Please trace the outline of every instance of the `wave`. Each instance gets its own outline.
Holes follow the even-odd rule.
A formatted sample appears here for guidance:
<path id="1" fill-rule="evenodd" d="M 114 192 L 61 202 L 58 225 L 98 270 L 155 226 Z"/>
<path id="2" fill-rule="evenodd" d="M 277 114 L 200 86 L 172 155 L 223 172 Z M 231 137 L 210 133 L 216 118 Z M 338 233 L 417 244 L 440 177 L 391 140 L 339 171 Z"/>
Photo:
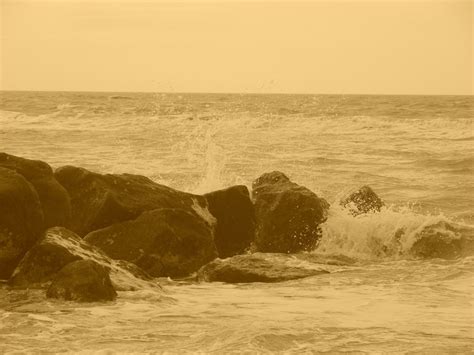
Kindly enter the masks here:
<path id="1" fill-rule="evenodd" d="M 113 96 L 109 96 L 108 99 L 113 100 L 133 100 L 134 98 L 129 96 L 115 95 Z"/>
<path id="2" fill-rule="evenodd" d="M 433 168 L 441 168 L 453 170 L 457 170 L 470 169 L 474 168 L 474 157 L 466 157 L 468 158 L 450 159 L 452 160 L 446 159 L 437 159 L 433 158 L 416 160 L 412 163 L 419 166 Z"/>
<path id="3" fill-rule="evenodd" d="M 394 260 L 424 257 L 442 257 L 451 258 L 471 254 L 474 244 L 474 226 L 454 221 L 441 214 L 437 215 L 425 215 L 417 213 L 409 206 L 403 208 L 385 207 L 380 212 L 354 216 L 341 206 L 333 205 L 330 209 L 328 219 L 322 226 L 323 236 L 315 252 L 327 254 L 340 254 L 363 260 Z M 458 250 L 451 250 L 454 246 Z"/>
<path id="4" fill-rule="evenodd" d="M 468 137 L 464 137 L 451 139 L 451 140 L 456 141 L 472 141 L 474 140 L 474 136 L 470 136 Z"/>

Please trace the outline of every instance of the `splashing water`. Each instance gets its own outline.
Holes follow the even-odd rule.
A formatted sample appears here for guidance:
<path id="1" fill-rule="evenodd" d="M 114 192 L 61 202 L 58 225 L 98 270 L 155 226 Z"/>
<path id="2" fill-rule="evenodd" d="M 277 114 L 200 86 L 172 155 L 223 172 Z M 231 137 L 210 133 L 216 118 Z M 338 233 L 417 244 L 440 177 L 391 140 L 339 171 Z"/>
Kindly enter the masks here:
<path id="1" fill-rule="evenodd" d="M 473 226 L 457 223 L 441 214 L 432 215 L 416 213 L 409 205 L 401 208 L 389 207 L 384 207 L 380 212 L 364 214 L 354 216 L 346 209 L 338 205 L 332 205 L 329 212 L 328 221 L 322 225 L 323 236 L 317 248 L 317 253 L 334 254 L 341 254 L 363 260 L 394 260 L 411 258 L 410 252 L 413 245 L 419 238 L 425 227 L 436 225 L 440 222 L 445 222 L 451 225 L 459 225 L 469 228 Z"/>

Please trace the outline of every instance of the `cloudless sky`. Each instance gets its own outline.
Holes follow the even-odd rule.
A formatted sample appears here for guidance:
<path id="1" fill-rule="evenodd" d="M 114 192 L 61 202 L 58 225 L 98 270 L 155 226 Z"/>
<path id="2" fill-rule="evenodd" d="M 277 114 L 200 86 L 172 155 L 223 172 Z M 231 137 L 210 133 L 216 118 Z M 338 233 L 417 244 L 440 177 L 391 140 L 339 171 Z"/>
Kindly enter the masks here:
<path id="1" fill-rule="evenodd" d="M 69 0 L 29 1 L 1 0 L 1 55 L 0 90 L 136 91 L 177 92 L 243 92 L 413 94 L 473 94 L 473 5 L 471 1 L 445 0 L 421 1 L 389 0 L 367 1 L 231 1 L 155 1 L 107 0 L 81 1 Z"/>

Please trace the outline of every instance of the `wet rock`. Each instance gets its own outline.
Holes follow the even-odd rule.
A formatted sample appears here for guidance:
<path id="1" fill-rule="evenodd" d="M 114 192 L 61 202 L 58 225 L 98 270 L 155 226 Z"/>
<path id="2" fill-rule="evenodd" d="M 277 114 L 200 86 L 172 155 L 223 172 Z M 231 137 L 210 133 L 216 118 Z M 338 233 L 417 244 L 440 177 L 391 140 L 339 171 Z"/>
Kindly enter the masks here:
<path id="1" fill-rule="evenodd" d="M 111 272 L 111 277 L 115 288 L 119 290 L 134 290 L 152 286 L 156 286 L 149 282 L 151 278 L 143 271 L 136 266 L 125 261 L 121 261 L 112 260 L 99 249 L 90 245 L 73 232 L 61 227 L 55 227 L 47 230 L 44 235 L 28 252 L 21 261 L 9 281 L 10 285 L 17 288 L 41 288 L 51 281 L 62 268 L 72 262 L 78 260 L 90 260 L 103 266 Z"/>
<path id="2" fill-rule="evenodd" d="M 91 172 L 85 169 L 71 166 L 66 166 L 56 170 L 55 177 L 67 190 L 71 198 L 72 215 L 70 229 L 81 236 L 95 230 L 138 217 L 142 212 L 159 208 L 180 208 L 190 211 L 198 211 L 205 210 L 206 201 L 203 197 L 181 192 L 165 186 L 158 184 L 143 176 L 127 174 L 100 174 Z"/>
<path id="3" fill-rule="evenodd" d="M 10 285 L 18 287 L 41 287 L 43 283 L 49 282 L 61 268 L 73 261 L 82 259 L 78 253 L 74 253 L 67 245 L 76 245 L 80 246 L 82 242 L 79 236 L 72 232 L 60 227 L 55 227 L 47 231 L 41 240 L 40 240 L 28 251 L 15 270 L 9 282 Z"/>
<path id="4" fill-rule="evenodd" d="M 84 238 L 87 242 L 100 248 L 112 258 L 126 260 L 137 265 L 154 277 L 166 276 L 173 277 L 182 277 L 196 271 L 203 265 L 216 257 L 217 253 L 213 238 L 213 229 L 199 216 L 181 209 L 158 209 L 145 212 L 134 220 L 118 223 L 106 228 L 92 232 Z"/>
<path id="5" fill-rule="evenodd" d="M 451 224 L 444 221 L 441 221 L 435 224 L 427 226 L 421 230 L 416 237 L 416 241 L 412 246 L 410 250 L 410 254 L 419 258 L 433 258 L 454 259 L 471 255 L 474 255 L 474 228 L 455 224 Z"/>
<path id="6" fill-rule="evenodd" d="M 41 205 L 43 211 L 45 228 L 56 226 L 67 226 L 70 218 L 71 209 L 69 196 L 67 192 L 55 178 L 52 169 L 47 163 L 40 161 L 27 159 L 11 155 L 4 153 L 0 153 L 0 167 L 12 170 L 23 176 L 26 180 L 32 184 L 38 194 Z"/>
<path id="7" fill-rule="evenodd" d="M 348 196 L 342 199 L 340 204 L 344 207 L 350 211 L 352 215 L 356 216 L 362 214 L 380 212 L 381 208 L 385 205 L 378 195 L 368 186 L 363 186 L 358 190 L 352 193 Z"/>
<path id="8" fill-rule="evenodd" d="M 217 259 L 202 267 L 198 273 L 198 280 L 209 282 L 243 283 L 260 282 L 280 282 L 329 273 L 325 270 L 320 268 L 305 268 L 292 265 L 293 260 L 289 258 L 287 254 L 277 254 L 255 253 L 254 254 L 240 255 L 225 259 Z"/>
<path id="9" fill-rule="evenodd" d="M 41 234 L 44 224 L 43 214 L 38 195 L 34 188 L 24 177 L 13 170 L 0 167 L 0 279 L 8 279 L 23 256 L 34 243 Z"/>
<path id="10" fill-rule="evenodd" d="M 290 181 L 288 177 L 280 172 L 272 172 L 263 175 L 253 183 L 253 195 L 255 203 L 256 223 L 256 231 L 255 246 L 258 251 L 265 252 L 271 252 L 292 253 L 312 250 L 316 247 L 321 236 L 320 226 L 327 218 L 327 213 L 329 206 L 326 200 L 320 198 L 308 189 Z"/>
<path id="11" fill-rule="evenodd" d="M 47 297 L 82 302 L 90 302 L 111 301 L 115 300 L 117 294 L 112 285 L 107 268 L 90 260 L 78 260 L 68 264 L 58 272 L 47 291 Z"/>
<path id="12" fill-rule="evenodd" d="M 243 253 L 249 247 L 255 236 L 255 216 L 254 207 L 249 195 L 248 187 L 242 186 L 234 186 L 227 189 L 213 192 L 203 195 L 207 200 L 210 213 L 216 218 L 216 223 L 214 237 L 219 256 L 223 258 Z"/>

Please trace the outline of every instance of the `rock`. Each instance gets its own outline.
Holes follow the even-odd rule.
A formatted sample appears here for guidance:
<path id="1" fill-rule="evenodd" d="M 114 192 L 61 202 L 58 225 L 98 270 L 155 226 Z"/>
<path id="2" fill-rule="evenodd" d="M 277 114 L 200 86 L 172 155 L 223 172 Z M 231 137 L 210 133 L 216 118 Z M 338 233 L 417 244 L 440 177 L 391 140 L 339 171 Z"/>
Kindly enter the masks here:
<path id="1" fill-rule="evenodd" d="M 308 189 L 290 181 L 288 177 L 280 172 L 272 172 L 263 175 L 253 183 L 253 195 L 255 203 L 256 223 L 256 231 L 255 246 L 257 251 L 266 252 L 292 253 L 313 250 L 317 245 L 321 236 L 320 225 L 326 220 L 329 206 L 326 200 L 320 198 Z"/>
<path id="2" fill-rule="evenodd" d="M 474 228 L 455 224 L 451 224 L 444 221 L 424 227 L 417 235 L 415 241 L 410 250 L 410 255 L 420 258 L 433 258 L 454 259 L 474 255 Z"/>
<path id="3" fill-rule="evenodd" d="M 70 218 L 71 210 L 69 196 L 67 192 L 55 178 L 51 167 L 46 163 L 41 161 L 31 160 L 11 155 L 4 153 L 0 153 L 0 167 L 6 168 L 14 171 L 23 176 L 26 180 L 32 184 L 38 194 L 44 217 L 44 224 L 45 228 L 56 226 L 67 226 Z"/>
<path id="4" fill-rule="evenodd" d="M 61 227 L 55 227 L 47 230 L 44 235 L 28 252 L 21 261 L 9 281 L 9 285 L 19 288 L 39 288 L 43 287 L 52 280 L 61 269 L 70 263 L 77 260 L 90 260 L 103 266 L 111 272 L 111 276 L 114 287 L 118 290 L 134 290 L 143 288 L 157 286 L 150 282 L 150 276 L 136 266 L 125 261 L 121 261 L 112 260 L 99 249 L 90 245 L 73 232 Z"/>
<path id="5" fill-rule="evenodd" d="M 358 190 L 352 193 L 348 196 L 341 200 L 340 204 L 351 212 L 351 214 L 355 216 L 368 213 L 380 212 L 381 209 L 385 204 L 379 197 L 369 186 L 363 186 Z"/>
<path id="6" fill-rule="evenodd" d="M 286 254 L 276 254 L 254 253 L 255 254 L 239 255 L 224 259 L 217 259 L 202 267 L 198 273 L 198 280 L 209 282 L 243 283 L 258 282 L 279 282 L 303 278 L 328 273 L 328 271 L 318 268 L 304 268 L 291 265 L 291 261 Z"/>
<path id="7" fill-rule="evenodd" d="M 216 257 L 217 253 L 213 238 L 212 227 L 197 215 L 181 209 L 158 209 L 145 212 L 134 220 L 118 223 L 106 228 L 92 232 L 84 238 L 87 242 L 100 248 L 112 258 L 126 260 L 137 265 L 154 277 L 166 276 L 171 277 L 182 277 L 196 271 L 203 265 Z"/>
<path id="8" fill-rule="evenodd" d="M 56 178 L 66 189 L 71 197 L 72 217 L 70 229 L 81 236 L 93 231 L 113 224 L 137 218 L 142 212 L 162 208 L 180 208 L 188 210 L 197 209 L 205 209 L 207 203 L 203 197 L 186 193 L 158 184 L 143 176 L 127 174 L 97 174 L 84 169 L 71 166 L 66 166 L 56 170 L 55 174 Z"/>
<path id="9" fill-rule="evenodd" d="M 15 268 L 25 253 L 35 242 L 42 232 L 44 223 L 43 214 L 38 195 L 34 188 L 24 177 L 12 170 L 0 167 L 0 279 L 8 279 Z"/>
<path id="10" fill-rule="evenodd" d="M 165 186 L 158 184 L 143 176 L 127 174 L 100 174 L 91 172 L 85 169 L 71 166 L 66 166 L 56 170 L 55 177 L 66 189 L 71 197 L 72 217 L 70 229 L 78 234 L 83 236 L 92 231 L 109 226 L 113 224 L 137 218 L 142 212 L 159 208 L 181 208 L 187 210 L 205 211 L 206 202 L 203 197 L 181 192 Z"/>
<path id="11" fill-rule="evenodd" d="M 51 281 L 55 274 L 66 265 L 75 260 L 82 260 L 78 253 L 73 253 L 66 245 L 81 245 L 81 239 L 74 233 L 58 226 L 47 231 L 41 240 L 37 243 L 28 251 L 15 270 L 9 282 L 10 285 L 17 287 L 42 287 L 42 284 Z"/>
<path id="12" fill-rule="evenodd" d="M 246 186 L 241 185 L 209 193 L 203 196 L 207 199 L 209 212 L 216 218 L 216 222 L 214 238 L 219 257 L 224 258 L 242 253 L 249 247 L 255 236 L 255 216 L 254 207 L 249 195 L 249 192 Z"/>
<path id="13" fill-rule="evenodd" d="M 103 266 L 96 263 L 90 260 L 78 260 L 68 264 L 59 271 L 47 291 L 47 297 L 82 302 L 90 302 L 111 301 L 116 299 L 117 294 L 111 283 L 108 270 Z"/>

